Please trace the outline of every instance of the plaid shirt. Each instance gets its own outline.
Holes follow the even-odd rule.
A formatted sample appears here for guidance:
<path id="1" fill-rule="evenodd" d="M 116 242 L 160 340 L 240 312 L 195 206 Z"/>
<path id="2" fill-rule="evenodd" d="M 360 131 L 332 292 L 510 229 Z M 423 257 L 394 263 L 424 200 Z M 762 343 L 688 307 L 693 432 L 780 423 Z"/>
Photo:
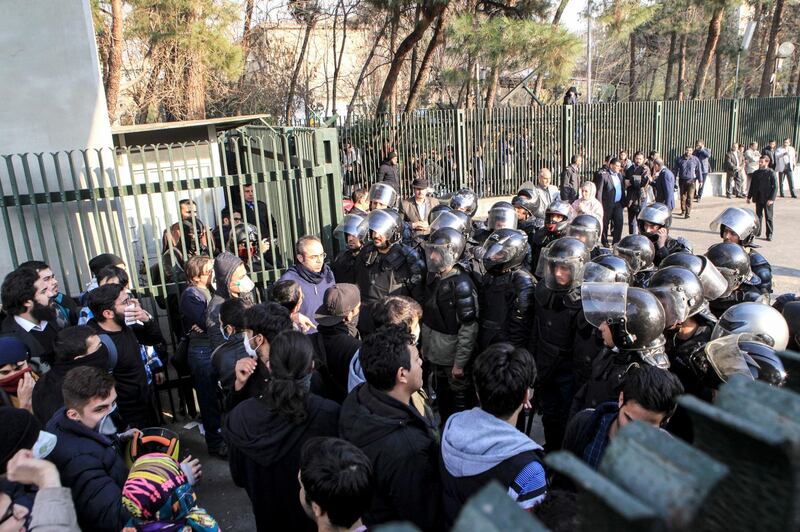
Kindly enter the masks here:
<path id="1" fill-rule="evenodd" d="M 596 469 L 599 465 L 601 459 L 608 444 L 609 440 L 608 434 L 612 423 L 618 416 L 618 411 L 614 411 L 603 416 L 601 420 L 594 438 L 588 446 L 584 449 L 583 458 L 587 464 Z"/>

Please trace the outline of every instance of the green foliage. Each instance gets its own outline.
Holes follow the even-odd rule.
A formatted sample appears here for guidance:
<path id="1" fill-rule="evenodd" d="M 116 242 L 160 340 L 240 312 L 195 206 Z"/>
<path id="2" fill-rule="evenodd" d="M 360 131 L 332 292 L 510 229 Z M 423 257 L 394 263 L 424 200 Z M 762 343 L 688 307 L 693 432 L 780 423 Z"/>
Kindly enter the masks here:
<path id="1" fill-rule="evenodd" d="M 606 32 L 609 38 L 618 41 L 624 41 L 638 28 L 646 23 L 654 16 L 658 9 L 660 4 L 652 3 L 642 3 L 638 0 L 612 0 L 605 3 L 601 8 L 601 13 L 597 20 L 606 27 Z"/>

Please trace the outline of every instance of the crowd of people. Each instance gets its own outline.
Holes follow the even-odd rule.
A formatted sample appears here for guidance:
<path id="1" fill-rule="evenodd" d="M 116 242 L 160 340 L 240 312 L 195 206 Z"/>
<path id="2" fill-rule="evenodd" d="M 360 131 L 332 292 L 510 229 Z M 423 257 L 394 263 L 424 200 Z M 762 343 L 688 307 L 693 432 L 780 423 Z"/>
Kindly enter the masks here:
<path id="1" fill-rule="evenodd" d="M 575 155 L 555 186 L 550 169 L 540 169 L 537 184 L 491 206 L 485 222 L 475 219 L 479 196 L 464 188 L 444 202 L 428 195 L 432 183 L 424 176 L 414 177 L 411 196 L 400 200 L 398 173 L 387 171 L 371 188 L 353 190 L 353 207 L 336 230 L 346 248 L 329 258 L 318 235 L 304 235 L 295 243 L 293 264 L 264 292 L 251 277 L 263 247 L 187 246 L 207 233 L 190 201 L 180 203 L 187 227 L 164 233 L 166 262 L 157 265 L 175 286 L 165 306 L 182 333 L 172 363 L 191 374 L 210 458 L 227 460 L 233 482 L 248 494 L 258 530 L 358 530 L 393 521 L 409 521 L 423 530 L 448 530 L 469 498 L 491 481 L 499 482 L 519 507 L 564 530 L 578 518 L 575 487 L 546 468 L 544 455 L 565 448 L 596 469 L 609 443 L 628 422 L 639 421 L 691 442 L 691 421 L 675 402 L 684 392 L 713 403 L 718 387 L 736 374 L 782 386 L 787 374 L 776 351 L 799 348 L 800 301 L 793 293 L 773 297 L 771 266 L 755 245 L 765 213 L 768 240 L 778 179 L 773 167 L 789 149 L 774 149 L 745 169 L 756 210 L 728 206 L 710 224 L 721 240 L 705 251 L 670 235 L 676 176 L 685 217 L 703 187 L 709 153 L 700 140 L 676 161 L 674 175 L 657 153 L 609 156 L 592 181 L 581 182 L 582 157 Z M 217 522 L 199 505 L 193 488 L 203 475 L 198 459 L 181 455 L 179 436 L 158 425 L 153 390 L 168 370 L 160 321 L 143 308 L 131 286 L 129 269 L 121 257 L 104 253 L 88 262 L 94 278 L 83 295 L 64 294 L 50 266 L 37 260 L 22 264 L 3 278 L 0 338 L 0 457 L 0 527 L 16 530 L 218 530 Z M 222 243 L 241 227 L 237 215 L 271 226 L 249 189 L 243 203 L 224 212 L 229 226 L 220 228 Z M 541 414 L 543 441 L 531 437 L 535 414 Z M 778 172 L 794 166 L 794 154 Z M 625 210 L 629 234 L 622 237 Z"/>

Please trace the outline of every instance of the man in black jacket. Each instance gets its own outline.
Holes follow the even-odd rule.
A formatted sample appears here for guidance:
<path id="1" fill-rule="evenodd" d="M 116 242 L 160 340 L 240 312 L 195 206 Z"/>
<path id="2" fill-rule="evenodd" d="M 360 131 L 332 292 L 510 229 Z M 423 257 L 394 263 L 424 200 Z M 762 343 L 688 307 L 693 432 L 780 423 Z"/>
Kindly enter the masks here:
<path id="1" fill-rule="evenodd" d="M 760 225 L 762 218 L 766 218 L 766 239 L 771 242 L 773 233 L 773 208 L 777 193 L 777 177 L 774 171 L 769 168 L 769 157 L 763 154 L 759 160 L 759 168 L 751 176 L 750 186 L 747 196 L 747 203 L 754 202 L 756 206 L 756 213 Z"/>
<path id="2" fill-rule="evenodd" d="M 378 182 L 389 184 L 399 195 L 400 191 L 400 183 L 398 167 L 398 155 L 394 150 L 390 150 L 378 169 Z"/>
<path id="3" fill-rule="evenodd" d="M 244 338 L 246 304 L 240 299 L 236 298 L 223 302 L 219 310 L 219 329 L 224 342 L 214 350 L 211 357 L 214 375 L 215 379 L 219 381 L 220 386 L 226 395 L 232 388 L 235 378 L 235 367 L 238 360 L 248 356 L 243 344 Z"/>
<path id="4" fill-rule="evenodd" d="M 125 423 L 133 427 L 142 428 L 152 426 L 155 420 L 151 400 L 151 395 L 141 354 L 141 345 L 157 345 L 165 342 L 157 323 L 121 285 L 107 284 L 92 291 L 89 296 L 89 307 L 94 317 L 86 324 L 98 333 L 107 334 L 114 343 L 117 353 L 117 362 L 113 370 L 119 396 L 118 401 L 120 413 Z"/>
<path id="5" fill-rule="evenodd" d="M 46 371 L 52 361 L 54 341 L 60 328 L 56 320 L 56 312 L 53 302 L 57 294 L 56 287 L 51 283 L 41 278 L 34 268 L 18 268 L 7 275 L 3 282 L 1 290 L 3 309 L 7 314 L 0 328 L 0 332 L 14 335 L 27 346 L 30 356 L 30 361 L 35 371 L 42 373 Z"/>
<path id="6" fill-rule="evenodd" d="M 645 157 L 643 152 L 637 151 L 633 157 L 633 165 L 629 167 L 625 172 L 625 176 L 626 198 L 628 217 L 629 234 L 638 234 L 637 217 L 642 207 L 641 197 L 643 192 L 649 184 L 651 176 L 649 167 L 644 164 Z"/>
<path id="7" fill-rule="evenodd" d="M 407 328 L 400 325 L 391 325 L 381 328 L 365 339 L 359 357 L 367 381 L 353 390 L 342 405 L 339 424 L 340 435 L 364 451 L 372 462 L 375 486 L 373 502 L 362 521 L 369 527 L 393 521 L 409 521 L 424 531 L 441 530 L 440 509 L 439 451 L 437 439 L 432 420 L 422 417 L 411 404 L 411 395 L 423 386 L 422 361 Z"/>
<path id="8" fill-rule="evenodd" d="M 578 197 L 578 190 L 580 187 L 580 167 L 582 163 L 582 156 L 577 154 L 572 156 L 570 165 L 563 170 L 561 174 L 560 191 L 560 197 L 562 201 L 566 201 L 570 203 L 574 202 Z"/>

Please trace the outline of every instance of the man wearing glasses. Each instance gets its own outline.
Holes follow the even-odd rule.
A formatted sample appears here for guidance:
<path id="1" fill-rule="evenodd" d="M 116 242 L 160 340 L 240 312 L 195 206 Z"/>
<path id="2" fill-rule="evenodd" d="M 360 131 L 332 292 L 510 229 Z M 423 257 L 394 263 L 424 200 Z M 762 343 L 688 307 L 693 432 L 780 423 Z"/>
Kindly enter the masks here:
<path id="1" fill-rule="evenodd" d="M 317 323 L 314 317 L 317 309 L 323 304 L 324 294 L 328 288 L 335 285 L 335 280 L 332 270 L 325 262 L 326 254 L 323 249 L 321 241 L 317 236 L 308 235 L 300 238 L 295 245 L 296 261 L 281 277 L 279 281 L 292 280 L 299 284 L 303 293 L 303 297 L 300 309 L 300 313 L 310 319 L 316 328 Z"/>

